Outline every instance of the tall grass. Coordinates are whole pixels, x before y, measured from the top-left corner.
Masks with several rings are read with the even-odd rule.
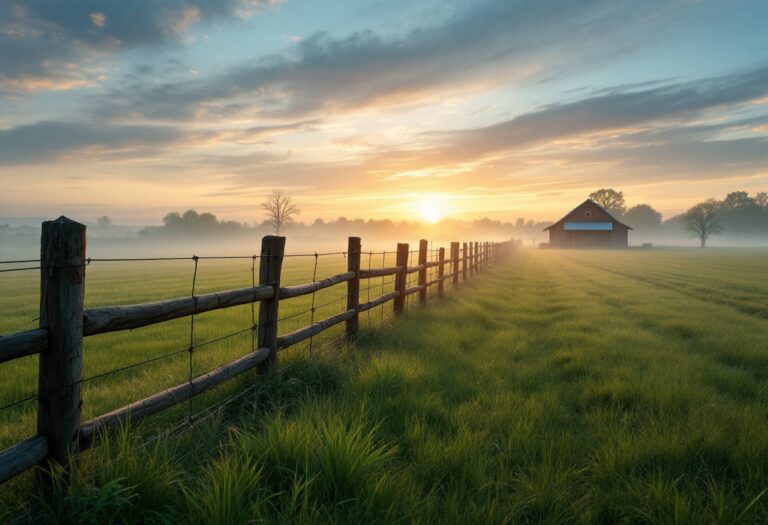
[[[739,286],[721,284],[738,280],[724,254],[694,258],[673,252],[581,253],[521,253],[424,310],[413,309],[391,327],[365,332],[357,344],[314,355],[294,351],[283,358],[280,368],[257,381],[247,400],[189,429],[143,445],[150,432],[143,428],[127,429],[83,457],[73,476],[56,481],[53,497],[33,503],[19,521],[69,523],[148,522],[228,523],[589,523],[752,524],[768,522],[768,348],[764,342],[768,320],[740,302],[751,289],[752,301],[767,303],[768,290],[748,285],[768,260],[762,252],[734,258],[733,268],[754,268]],[[684,276],[701,271],[702,265],[718,277],[706,293],[698,280]],[[667,274],[674,265],[676,285],[667,287]],[[658,263],[658,286],[647,283],[655,278],[652,262]]]

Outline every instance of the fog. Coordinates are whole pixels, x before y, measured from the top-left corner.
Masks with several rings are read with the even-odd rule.
[[[346,250],[348,236],[361,236],[364,251],[394,251],[398,242],[408,242],[415,246],[420,238],[428,239],[433,246],[446,246],[452,241],[503,241],[515,239],[524,247],[537,247],[539,243],[548,241],[548,234],[544,229],[551,222],[537,222],[521,219],[514,222],[504,222],[487,220],[467,221],[444,220],[434,224],[407,222],[338,219],[330,222],[318,221],[311,224],[297,223],[286,225],[280,233],[286,237],[286,254],[336,252]],[[188,223],[171,226],[138,228],[125,226],[88,224],[88,256],[95,258],[123,258],[251,255],[259,253],[262,236],[275,233],[267,226],[248,226],[241,223],[218,221],[211,221],[195,224]],[[0,260],[35,259],[39,258],[40,225],[10,225],[0,222]],[[629,233],[630,246],[638,246],[648,242],[658,246],[698,247],[698,240],[689,237],[681,221],[670,220],[650,228],[637,227]],[[707,244],[711,247],[768,247],[768,233],[761,231],[736,231],[725,222],[723,232],[710,238]]]

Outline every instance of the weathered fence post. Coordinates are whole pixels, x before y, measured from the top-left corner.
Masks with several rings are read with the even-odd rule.
[[[469,252],[468,261],[470,279],[474,274],[474,251],[473,249],[474,243],[470,242],[469,245]]]
[[[444,292],[444,286],[443,282],[444,278],[445,258],[445,248],[440,246],[438,254],[438,273],[437,277],[438,281],[438,290],[437,292],[439,297],[442,297]]]
[[[262,374],[271,366],[276,365],[278,348],[277,344],[278,332],[279,298],[281,273],[285,244],[285,237],[268,235],[262,238],[259,274],[259,284],[263,286],[271,286],[275,290],[272,298],[260,302],[257,341],[257,348],[269,348],[270,352],[266,360],[258,365],[257,371]]]
[[[419,291],[419,302],[422,306],[426,304],[427,296],[427,271],[426,267],[428,252],[428,240],[422,238],[419,243],[418,265],[423,267],[418,271],[418,284],[421,288]]]
[[[43,222],[41,240],[40,327],[48,330],[48,347],[39,356],[38,413],[37,434],[47,438],[49,452],[40,465],[46,468],[51,462],[66,465],[70,455],[78,452],[78,435],[81,413],[81,389],[83,322],[86,252],[86,227],[63,216],[53,221]],[[43,471],[40,481],[46,485],[47,480]]]
[[[395,278],[395,290],[398,294],[393,301],[394,314],[398,315],[403,312],[405,303],[405,293],[407,278],[407,273],[409,250],[409,243],[398,243],[396,257],[396,265],[399,269]]]
[[[359,303],[360,268],[361,252],[361,241],[360,237],[348,237],[347,268],[349,272],[355,272],[355,276],[351,280],[347,281],[347,310],[355,310],[354,316],[346,321],[345,332],[346,339],[352,339],[357,336],[359,324],[359,316],[357,310]]]
[[[483,271],[483,242],[477,242],[476,257],[477,272],[480,273]]]
[[[479,268],[478,264],[479,258],[479,242],[475,241],[474,244],[473,255],[474,257],[473,262],[473,266],[475,270],[475,272],[479,272]]]
[[[466,281],[467,277],[467,273],[468,251],[468,246],[466,242],[463,242],[462,249],[462,281]]]
[[[451,242],[452,276],[452,282],[455,287],[458,283],[459,275],[459,242]]]

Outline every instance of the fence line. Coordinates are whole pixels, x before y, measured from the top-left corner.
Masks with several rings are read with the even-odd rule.
[[[260,255],[223,257],[154,258],[150,260],[194,260],[196,269],[199,259],[247,258],[252,260],[252,281],[249,287],[196,295],[193,281],[191,296],[139,304],[84,309],[85,266],[92,261],[143,260],[139,259],[88,259],[85,252],[85,226],[62,217],[44,223],[41,241],[41,304],[39,328],[0,336],[0,363],[35,354],[40,354],[38,392],[23,401],[38,400],[38,434],[0,452],[0,484],[35,465],[66,464],[69,457],[91,446],[100,434],[113,431],[126,421],[136,422],[185,401],[191,402],[192,398],[234,377],[254,368],[261,373],[277,363],[278,352],[308,339],[334,326],[344,322],[344,339],[353,341],[359,333],[359,314],[392,301],[395,317],[404,312],[408,295],[418,294],[418,305],[426,305],[429,287],[437,286],[437,297],[444,295],[446,281],[454,285],[488,268],[488,264],[510,248],[510,243],[451,242],[447,259],[445,248],[430,248],[427,240],[420,240],[418,250],[409,250],[409,243],[397,244],[395,267],[384,267],[387,252],[362,252],[360,237],[349,237],[347,251],[322,254],[285,254],[285,237],[264,236]],[[147,326],[184,317],[190,317],[190,339],[188,347],[169,354],[102,373],[106,375],[180,353],[189,352],[190,372],[187,381],[87,421],[81,421],[81,385],[92,378],[82,378],[82,343],[84,337]],[[250,303],[252,326],[213,341],[250,331],[254,337],[249,354],[195,377],[191,374],[194,349],[211,341],[194,344],[194,318],[199,314]],[[278,335],[279,317],[280,301],[312,294],[312,307],[301,314],[311,313],[310,324],[283,335]],[[282,262],[286,257],[314,257],[313,282],[281,287]],[[317,291],[346,282],[346,294],[331,302],[346,300],[345,310],[315,321],[315,295]],[[323,255],[345,255],[347,272],[316,280],[317,258]],[[372,255],[382,255],[382,268],[371,268]],[[360,302],[360,280],[367,280],[365,302]],[[393,275],[394,290],[386,293],[384,280]],[[47,486],[46,468],[39,470],[38,483]],[[381,288],[379,297],[371,298],[370,289]],[[361,268],[361,255],[367,255],[367,268]],[[258,279],[256,283],[255,260],[259,260]],[[414,254],[417,258],[417,265],[408,265]],[[410,274],[417,274],[416,285],[409,278]],[[38,261],[1,261],[25,264]],[[258,317],[254,307],[257,302],[259,306]],[[380,284],[369,280],[382,279]]]

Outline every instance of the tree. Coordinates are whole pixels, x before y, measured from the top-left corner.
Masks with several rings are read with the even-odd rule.
[[[746,208],[754,206],[756,204],[754,200],[750,197],[746,191],[736,191],[728,194],[724,200],[723,205],[728,208],[734,209],[741,208]]]
[[[604,188],[591,193],[589,198],[604,208],[613,215],[622,216],[626,210],[625,200],[623,192],[608,188]]]
[[[768,192],[758,192],[754,198],[755,203],[763,210],[768,211]]]
[[[662,224],[662,215],[648,204],[639,204],[627,210],[623,217],[625,223],[637,230],[644,231],[654,231],[660,229]]]
[[[699,238],[702,248],[706,247],[706,242],[710,236],[721,233],[723,229],[718,217],[718,211],[720,207],[720,203],[713,199],[709,199],[692,207],[683,215],[685,229],[691,233],[691,238]]]
[[[261,205],[262,209],[266,212],[267,216],[266,224],[274,228],[276,236],[280,234],[281,227],[293,220],[293,216],[297,215],[300,211],[296,205],[292,201],[291,196],[280,190],[274,190]]]
[[[102,236],[107,234],[112,223],[111,218],[105,215],[104,216],[98,217],[96,221],[97,227]]]

